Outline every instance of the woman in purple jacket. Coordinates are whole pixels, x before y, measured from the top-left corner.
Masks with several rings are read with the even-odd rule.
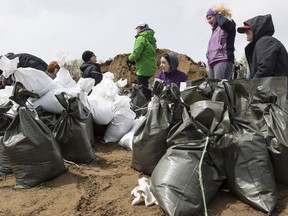
[[[231,18],[232,14],[231,14],[230,10],[222,5],[217,5],[208,10],[206,16],[208,22],[212,27],[212,34],[209,41],[206,57],[207,57],[209,67],[208,76],[209,78],[218,79],[225,79],[230,80],[232,79],[232,75],[234,59],[234,49],[235,51],[234,45],[236,33],[236,26],[235,22]]]
[[[185,82],[187,81],[187,77],[185,73],[177,69],[179,64],[179,61],[176,55],[172,53],[166,53],[161,57],[160,61],[160,65],[161,71],[158,72],[155,77],[163,81],[164,81],[164,85],[170,85],[171,83],[175,83],[179,88],[181,82]]]

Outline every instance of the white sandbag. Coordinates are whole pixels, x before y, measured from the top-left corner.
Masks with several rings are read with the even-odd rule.
[[[115,113],[111,122],[109,123],[104,135],[104,142],[117,142],[129,131],[130,131],[133,126],[134,120],[136,116],[136,113],[130,109],[130,103],[131,99],[127,96],[119,96],[115,99],[114,103],[115,109]]]
[[[29,104],[32,104],[29,106],[30,105],[26,106],[30,109],[34,109],[40,106],[46,111],[57,114],[61,114],[62,113],[64,109],[55,96],[57,94],[64,92],[74,97],[78,97],[80,101],[85,105],[83,106],[87,106],[87,96],[83,90],[78,87],[68,88],[64,88],[59,85],[53,89],[55,90],[50,91],[38,99],[29,99]]]
[[[18,68],[18,69],[14,71],[15,82],[16,81],[21,82],[27,90],[37,94],[41,97],[42,96],[53,89],[54,85],[51,78],[45,73],[43,71],[32,68]]]
[[[11,86],[5,86],[5,88],[4,89],[0,89],[0,105],[5,104],[6,104],[10,101],[9,97],[11,96],[13,91],[13,87]]]
[[[92,89],[95,83],[95,79],[91,78],[84,78],[82,77],[78,80],[77,85],[77,86],[81,88],[84,92],[89,93]]]
[[[72,78],[70,72],[67,70],[66,65],[66,60],[68,53],[60,51],[60,52],[56,54],[57,58],[57,62],[60,67],[60,70],[57,72],[56,77],[53,81],[57,82],[57,83],[66,88],[71,88],[76,87],[76,83]]]
[[[43,71],[32,68],[17,68],[17,65],[19,61],[18,57],[14,59],[10,60],[5,56],[2,56],[0,60],[0,68],[3,72],[3,76],[7,79],[10,75],[14,74],[15,81],[21,82],[27,90],[37,94],[41,97],[42,96],[49,91],[53,89],[53,86],[52,79],[45,73]]]
[[[17,68],[19,61],[19,57],[15,57],[17,58],[11,60],[9,59],[5,56],[5,55],[1,57],[0,62],[0,68],[3,72],[2,75],[6,78],[7,78],[14,73],[15,70],[17,70]]]
[[[76,83],[72,78],[69,71],[67,69],[63,67],[64,68],[59,68],[61,69],[57,72],[56,77],[53,81],[54,81],[58,83],[62,86],[66,88],[69,88],[76,87]]]
[[[115,83],[114,84],[113,78],[114,78],[112,73],[111,72],[107,72],[103,74],[103,78],[101,82],[95,86],[94,85],[93,90],[91,94],[99,94],[104,98],[113,102],[115,99],[119,94],[119,90]]]
[[[87,93],[83,91],[83,89],[78,86],[74,87],[66,88],[60,88],[55,90],[55,95],[64,92],[71,97],[75,97],[79,99],[82,104],[87,108],[89,109],[90,107],[89,108]]]
[[[112,120],[108,125],[108,127],[107,127],[103,138],[105,143],[110,142],[118,142],[133,126],[135,116],[136,118],[136,113],[130,109],[123,109],[125,110],[117,111],[116,111],[114,116]]]
[[[121,138],[118,144],[121,146],[130,150],[133,150],[133,136],[135,131],[139,124],[142,120],[145,117],[143,116],[138,117],[140,118],[134,119],[134,120],[132,129]]]
[[[62,113],[64,109],[55,96],[55,92],[54,91],[50,91],[38,99],[34,100],[30,100],[29,105],[27,106],[31,111],[31,109],[35,109],[40,106],[46,111],[57,114],[61,114]]]
[[[88,101],[87,99],[88,105],[88,109],[89,109],[91,113],[93,118],[93,122],[99,125],[107,125],[112,119],[114,115],[114,111],[113,104],[111,101],[107,100],[99,94],[92,94],[88,96]]]
[[[127,79],[121,79],[119,80],[115,83],[118,88],[124,88],[127,84]]]

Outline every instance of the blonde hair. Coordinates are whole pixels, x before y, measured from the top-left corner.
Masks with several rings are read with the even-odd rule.
[[[232,13],[230,9],[226,7],[222,4],[218,5],[211,6],[213,7],[211,8],[212,10],[217,12],[226,17],[231,19],[232,15]]]

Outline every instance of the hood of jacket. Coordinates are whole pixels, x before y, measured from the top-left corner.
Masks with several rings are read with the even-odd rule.
[[[275,33],[274,26],[272,19],[272,17],[269,13],[268,15],[263,15],[257,16],[248,20],[244,22],[244,25],[248,25],[252,28],[253,34],[253,42],[255,42],[259,40],[262,36],[271,36]]]
[[[172,53],[168,53],[168,55],[170,59],[171,72],[175,71],[176,70],[177,70],[179,64],[179,60],[178,60],[177,56]]]
[[[153,30],[149,28],[145,28],[135,36],[136,38],[140,36],[142,36],[146,38],[149,42],[149,43],[154,44],[156,43],[156,38],[154,36],[155,33],[154,30]]]

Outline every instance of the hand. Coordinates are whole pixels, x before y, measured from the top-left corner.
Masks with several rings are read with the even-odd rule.
[[[126,63],[129,69],[131,70],[131,66],[135,64],[135,62],[131,62],[128,58],[126,62]]]

